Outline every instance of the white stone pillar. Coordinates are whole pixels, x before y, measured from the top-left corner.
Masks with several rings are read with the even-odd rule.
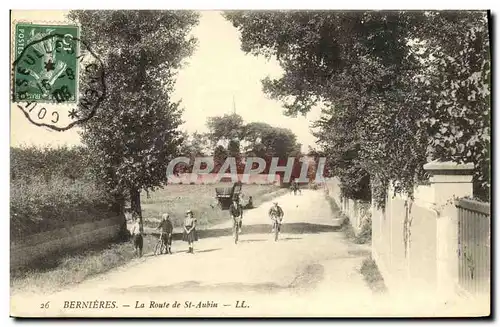
[[[431,190],[438,215],[436,235],[437,273],[437,291],[440,298],[445,299],[453,296],[458,282],[458,212],[455,206],[455,199],[473,195],[473,188],[472,181],[474,165],[472,163],[464,164],[459,164],[452,162],[432,162],[424,165],[424,169],[430,176]]]

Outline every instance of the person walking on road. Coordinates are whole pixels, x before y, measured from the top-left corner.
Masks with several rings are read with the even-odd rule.
[[[294,195],[296,195],[298,191],[301,195],[301,190],[299,185],[297,179],[294,179],[292,183],[292,188]]]
[[[142,222],[141,224],[141,219],[136,215],[138,214],[134,214],[135,218],[135,222],[132,228],[131,233],[133,240],[135,251],[136,256],[141,257],[142,257],[143,247],[143,231],[144,233]]]
[[[166,248],[166,253],[168,254],[172,254],[171,249],[173,227],[173,225],[170,219],[170,217],[168,213],[164,213],[163,215],[162,213],[162,219],[157,229],[161,231],[161,235],[160,236]]]
[[[186,217],[184,221],[184,227],[183,240],[187,242],[188,242],[189,250],[188,248],[188,253],[194,253],[193,246],[194,246],[194,242],[198,240],[197,234],[196,231],[196,220],[192,211],[188,210],[186,213]]]

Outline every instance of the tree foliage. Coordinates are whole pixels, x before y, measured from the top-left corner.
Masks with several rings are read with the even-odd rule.
[[[65,146],[51,147],[21,146],[23,147],[11,147],[10,156],[10,169],[11,173],[10,186],[10,219],[11,241],[23,240],[29,235],[97,220],[110,218],[117,214],[113,205],[113,200],[102,186],[99,180],[96,180],[89,170],[89,165],[86,147],[81,146],[69,147]]]
[[[11,180],[23,180],[28,182],[33,178],[41,179],[47,182],[52,179],[60,178],[72,180],[81,179],[89,180],[93,179],[88,168],[89,164],[88,160],[87,149],[82,146],[68,147],[66,146],[52,147],[21,146],[23,147],[11,147],[10,152]]]
[[[176,73],[185,58],[191,54],[195,46],[195,39],[189,37],[190,29],[198,23],[198,14],[188,11],[89,11],[71,11],[69,17],[81,24],[81,36],[98,55],[103,62],[106,72],[107,97],[101,104],[97,114],[83,126],[82,140],[90,150],[96,173],[114,194],[119,195],[129,191],[133,208],[141,217],[140,190],[152,190],[166,183],[166,170],[168,163],[176,154],[182,140],[178,127],[182,123],[179,103],[173,102],[170,95],[173,90]]]
[[[244,135],[244,124],[243,120],[241,116],[236,114],[226,114],[222,116],[217,116],[207,118],[207,126],[209,130],[208,135],[213,144],[215,144],[221,141],[226,142],[233,140],[241,140]]]
[[[296,136],[291,130],[286,128],[274,127],[265,123],[258,122],[256,123],[250,123],[245,126],[245,132],[246,150],[271,156],[274,156],[283,159],[293,155],[295,151],[300,150],[299,144],[297,143]]]
[[[182,141],[179,147],[178,153],[183,156],[188,157],[190,160],[189,164],[181,163],[177,164],[175,168],[177,173],[182,173],[191,172],[193,167],[194,163],[196,157],[203,157],[207,156],[210,152],[210,142],[207,135],[202,133],[195,132],[191,134],[184,132],[182,134]]]
[[[397,191],[412,195],[414,186],[426,179],[422,166],[429,160],[472,162],[476,165],[475,180],[479,194],[486,198],[489,189],[490,95],[490,65],[488,23],[485,12],[471,11],[407,12],[403,11],[331,12],[312,11],[260,12],[236,12],[223,14],[241,33],[242,50],[255,55],[274,56],[284,70],[283,77],[263,80],[263,89],[272,97],[283,101],[289,115],[304,114],[317,104],[324,105],[323,117],[316,124],[316,138],[329,158],[329,169],[341,179],[344,192],[352,196],[365,197],[373,184],[376,198],[380,204],[384,203],[386,186],[391,181]]]
[[[214,154],[216,171],[221,166],[227,157],[235,157],[237,166],[240,173],[244,172],[244,166],[242,162],[243,157],[259,157],[265,159],[267,164],[264,173],[268,172],[272,158],[276,157],[280,159],[280,165],[285,165],[288,157],[297,156],[300,152],[300,144],[297,144],[296,135],[289,129],[272,126],[266,123],[258,122],[253,122],[245,124],[241,116],[234,114],[229,115],[209,117],[206,124],[209,129],[208,136],[212,144],[218,144],[215,148]],[[227,144],[226,148],[221,144]]]

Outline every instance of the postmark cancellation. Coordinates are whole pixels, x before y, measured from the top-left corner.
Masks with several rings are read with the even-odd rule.
[[[12,67],[12,100],[31,123],[59,131],[66,130],[93,117],[99,105],[105,96],[104,64],[88,43],[80,38],[80,27],[75,24],[64,23],[58,24],[24,22],[14,22],[13,62]]]

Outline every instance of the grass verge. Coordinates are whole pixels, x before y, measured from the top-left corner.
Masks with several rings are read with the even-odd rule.
[[[340,209],[338,205],[335,200],[326,194],[325,193],[325,198],[329,204],[333,214],[343,218],[343,222],[340,230],[343,232],[347,239],[351,241],[356,244],[371,244],[371,220],[367,220],[364,224],[360,232],[357,236],[348,216],[345,215]]]
[[[36,265],[36,268],[21,269],[13,270],[10,277],[11,294],[21,293],[26,291],[40,293],[49,293],[58,291],[68,286],[74,285],[94,276],[125,264],[135,258],[132,241],[109,244],[105,244],[97,245],[83,251],[78,251],[62,253],[58,253],[44,260]],[[158,238],[147,234],[144,239],[144,254],[151,253]]]
[[[135,258],[132,241],[112,244],[98,245],[84,251],[75,252],[58,253],[36,264],[36,268],[28,268],[13,270],[10,277],[11,294],[26,292],[47,293],[55,292],[67,287],[81,282],[98,274],[103,273],[115,268],[123,265]],[[151,253],[158,238],[147,234],[144,239],[144,254]]]
[[[376,293],[383,293],[387,291],[383,278],[379,271],[375,261],[371,258],[366,258],[363,262],[360,271],[371,290]]]
[[[371,244],[371,221],[368,222],[363,226],[361,232],[356,235],[355,231],[354,230],[348,217],[347,218],[346,216],[343,224],[341,228],[341,231],[345,234],[346,238],[356,244]]]

